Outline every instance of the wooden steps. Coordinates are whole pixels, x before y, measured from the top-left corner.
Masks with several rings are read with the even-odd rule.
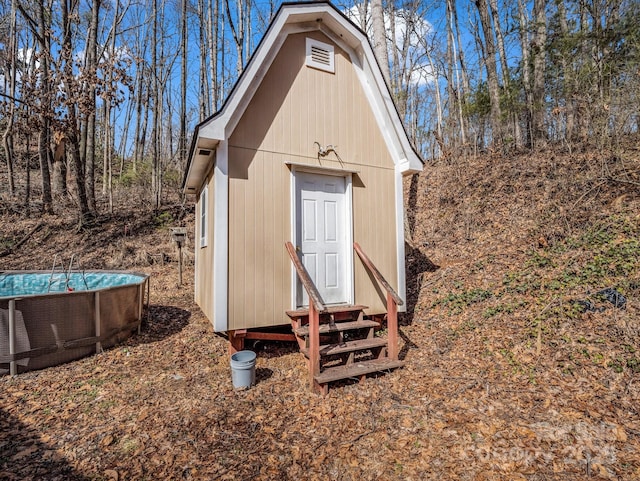
[[[352,363],[354,364],[326,368],[321,374],[315,377],[316,381],[322,385],[334,381],[351,378],[360,378],[365,375],[377,372],[382,372],[404,366],[404,361],[394,361],[386,358],[381,359]]]
[[[310,369],[312,365],[317,366],[313,375],[314,384],[316,389],[326,394],[330,383],[346,379],[354,379],[362,380],[369,374],[388,371],[403,366],[405,362],[389,358],[388,341],[385,337],[376,336],[376,330],[380,328],[380,321],[364,318],[363,310],[368,307],[360,305],[341,305],[339,306],[329,306],[318,314],[318,333],[321,344],[317,346],[316,355],[320,358],[314,363],[311,358],[309,318],[309,311],[305,308],[286,312],[292,323],[292,329],[298,341],[301,351],[307,359]]]
[[[320,334],[326,334],[349,331],[352,330],[381,327],[378,322],[363,319],[363,320],[336,322],[325,324],[320,324],[319,329]],[[301,337],[306,337],[309,333],[309,325],[305,325],[293,330],[295,334]]]
[[[355,352],[365,350],[369,350],[388,346],[387,345],[387,340],[379,337],[372,339],[363,339],[334,344],[320,345],[319,351],[321,356],[333,356],[351,352]],[[306,348],[302,349],[303,354],[308,357],[308,349]]]
[[[343,305],[336,305],[328,306],[322,314],[330,314],[343,313],[354,312],[358,313],[363,310],[368,308],[368,306],[360,305],[355,305],[345,304]],[[308,317],[309,310],[305,308],[301,309],[286,311],[286,314],[291,318],[299,318]]]

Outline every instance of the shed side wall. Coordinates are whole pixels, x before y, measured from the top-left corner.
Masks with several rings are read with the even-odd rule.
[[[214,311],[213,286],[214,277],[213,272],[213,261],[214,245],[213,216],[215,201],[215,190],[212,172],[207,177],[204,185],[208,185],[207,208],[207,243],[206,247],[200,247],[201,228],[200,221],[202,209],[200,193],[196,204],[196,231],[194,245],[195,243],[195,300],[209,320],[213,320]]]

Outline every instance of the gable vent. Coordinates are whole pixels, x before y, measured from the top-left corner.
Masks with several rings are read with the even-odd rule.
[[[329,44],[324,43],[307,37],[306,42],[306,65],[318,69],[334,73],[334,46]]]

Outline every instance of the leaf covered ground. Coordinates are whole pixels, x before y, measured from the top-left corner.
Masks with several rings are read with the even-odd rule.
[[[192,301],[193,266],[187,253],[183,287],[177,287],[176,251],[169,238],[169,226],[183,224],[192,232],[193,209],[177,206],[152,215],[132,208],[124,214],[100,217],[93,227],[76,231],[74,221],[63,216],[26,219],[8,212],[1,225],[0,242],[6,250],[41,221],[45,224],[17,251],[0,259],[0,269],[27,268],[50,269],[53,254],[78,253],[85,268],[124,268],[151,273],[151,303],[144,332],[105,352],[61,366],[0,379],[0,480],[306,479],[337,480],[529,480],[640,479],[640,152],[630,147],[621,152],[549,152],[545,155],[487,156],[429,163],[422,174],[405,182],[412,242],[407,247],[408,309],[401,326],[401,356],[408,362],[405,368],[358,383],[337,384],[325,398],[309,392],[304,359],[291,343],[257,343],[257,385],[241,392],[233,389],[226,345]]]

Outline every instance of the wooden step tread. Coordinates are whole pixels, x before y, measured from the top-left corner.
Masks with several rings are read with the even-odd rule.
[[[349,365],[327,368],[314,379],[319,384],[325,384],[329,382],[360,376],[371,373],[384,371],[404,366],[405,362],[398,360],[396,361],[388,359],[378,359],[359,362]]]
[[[330,306],[327,306],[327,310],[320,314],[331,314],[341,312],[352,312],[365,310],[369,306],[361,305],[334,305]],[[303,308],[301,309],[286,311],[286,313],[290,318],[295,319],[303,317],[308,316],[309,312],[309,308]]]
[[[350,321],[344,322],[337,322],[333,324],[319,324],[319,334],[323,334],[367,328],[372,328],[379,327],[379,323],[375,321],[365,319],[365,320]],[[303,337],[309,335],[309,326],[306,325],[294,330],[297,336]]]
[[[387,342],[386,338],[374,338],[372,339],[362,339],[344,342],[339,344],[320,345],[319,352],[321,356],[328,356],[357,351],[377,348],[386,346]],[[303,354],[308,357],[308,349],[302,349]]]

